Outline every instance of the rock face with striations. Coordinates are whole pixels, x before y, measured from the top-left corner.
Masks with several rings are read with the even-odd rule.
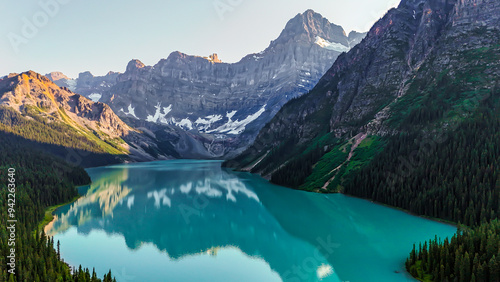
[[[278,38],[270,43],[269,47],[262,52],[248,55],[235,64],[223,63],[216,54],[204,58],[175,52],[153,66],[146,66],[138,60],[131,60],[123,74],[109,74],[104,77],[89,79],[90,74],[80,74],[75,91],[89,97],[108,104],[118,115],[149,122],[177,126],[187,131],[198,132],[205,137],[203,144],[211,156],[220,157],[243,148],[251,142],[259,131],[278,111],[286,102],[307,92],[313,87],[341,53],[347,51],[362,40],[365,34],[354,32],[347,36],[342,27],[333,24],[311,9],[290,20]],[[215,152],[210,145],[216,143],[221,144]]]

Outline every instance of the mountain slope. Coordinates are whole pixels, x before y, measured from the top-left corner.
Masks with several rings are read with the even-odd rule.
[[[31,71],[18,75],[14,75],[0,82],[0,91],[2,94],[0,102],[3,107],[12,109],[18,113],[23,113],[28,116],[37,117],[46,120],[48,124],[60,122],[65,124],[74,131],[89,138],[90,138],[89,132],[97,131],[111,139],[116,138],[120,138],[130,133],[132,129],[115,116],[111,109],[106,105],[102,103],[95,103],[80,95],[72,93],[66,89],[59,87],[52,83],[45,77]],[[121,150],[117,148],[112,149],[103,145],[102,150],[107,150],[112,153],[123,153],[126,149]]]
[[[315,191],[339,191],[359,174],[359,170],[364,167],[378,154],[382,152],[392,136],[413,133],[423,138],[444,131],[456,129],[458,124],[475,112],[486,95],[495,95],[494,87],[499,77],[499,25],[500,4],[493,1],[402,1],[398,8],[391,10],[373,26],[366,38],[349,52],[341,55],[311,92],[286,104],[276,116],[259,134],[253,146],[240,156],[225,165],[260,173],[279,184]]]
[[[116,116],[108,105],[101,103],[95,103],[80,95],[73,93],[69,89],[59,87],[42,75],[31,71],[20,74],[13,74],[0,81],[0,131],[11,133],[32,141],[39,143],[39,145],[52,152],[67,157],[78,152],[78,156],[72,158],[83,159],[101,158],[95,155],[109,155],[108,161],[112,163],[133,160],[152,160],[156,158],[165,158],[169,156],[157,149],[159,153],[154,157],[146,152],[151,147],[157,148],[156,141],[129,126]],[[67,152],[62,152],[64,148],[68,148]]]
[[[223,63],[215,54],[210,57],[191,56],[178,52],[174,52],[153,66],[146,66],[138,60],[131,60],[123,74],[111,73],[103,77],[93,77],[89,72],[80,74],[75,86],[72,90],[96,101],[107,103],[120,116],[143,121],[179,127],[187,131],[200,133],[206,141],[202,142],[209,156],[222,157],[230,153],[234,153],[247,146],[260,130],[287,101],[304,93],[311,89],[328,69],[340,53],[347,51],[361,40],[365,34],[353,32],[347,37],[342,27],[333,24],[311,9],[290,20],[278,38],[272,41],[267,49],[259,53],[250,54],[233,64]],[[210,144],[216,143],[221,150],[212,151]],[[60,80],[61,85],[67,85],[68,81]]]

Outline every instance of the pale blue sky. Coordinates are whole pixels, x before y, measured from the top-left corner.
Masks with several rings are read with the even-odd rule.
[[[288,20],[308,9],[312,9],[321,14],[333,23],[343,26],[347,34],[350,30],[365,31],[389,9],[397,4],[399,0],[359,0],[355,1],[335,0],[194,0],[187,1],[119,0],[20,0],[14,1],[0,0],[0,50],[2,58],[0,62],[0,76],[13,72],[22,72],[30,69],[44,74],[53,71],[61,71],[71,77],[76,77],[79,72],[89,70],[95,75],[103,75],[109,71],[123,72],[130,59],[139,59],[147,65],[153,65],[174,51],[179,51],[192,55],[206,56],[216,52],[224,62],[235,62],[240,60],[244,55],[264,50],[270,42],[278,36]],[[46,3],[45,7],[40,3]]]

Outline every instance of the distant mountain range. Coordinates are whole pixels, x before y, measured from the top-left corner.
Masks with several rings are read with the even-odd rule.
[[[307,92],[313,87],[341,53],[349,50],[363,39],[366,33],[352,32],[347,36],[342,27],[331,23],[313,10],[308,10],[290,20],[278,38],[270,43],[269,47],[262,52],[248,55],[238,62],[233,64],[223,63],[216,54],[206,57],[190,56],[177,51],[153,66],[146,66],[138,60],[131,60],[124,73],[109,72],[106,76],[95,77],[89,72],[80,73],[78,79],[70,79],[60,73],[52,73],[45,75],[59,86],[66,87],[93,100],[106,103],[121,117],[126,117],[131,125],[152,128],[162,125],[174,126],[196,135],[205,151],[201,148],[199,157],[225,157],[238,153],[253,140],[259,131],[278,111],[286,102]]]

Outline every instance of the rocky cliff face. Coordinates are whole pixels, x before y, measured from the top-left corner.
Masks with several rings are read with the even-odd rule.
[[[389,136],[405,130],[401,125],[401,121],[410,119],[411,110],[420,106],[425,88],[434,95],[437,87],[444,87],[463,94],[459,99],[438,101],[448,105],[438,110],[440,116],[445,110],[449,113],[443,115],[443,120],[456,115],[456,107],[468,99],[480,89],[491,89],[500,76],[498,62],[500,31],[500,3],[496,1],[471,0],[467,1],[431,0],[423,1],[403,0],[397,8],[391,10],[371,28],[365,39],[347,53],[341,55],[321,79],[311,92],[287,104],[259,134],[254,145],[227,165],[259,172],[270,177],[279,168],[288,165],[300,152],[283,152],[279,158],[274,153],[284,146],[303,149],[325,144],[324,139],[350,140],[347,146],[353,149],[348,159],[365,136]],[[448,127],[452,120],[422,127],[423,132],[434,130],[438,127]],[[331,149],[326,143],[323,154]],[[447,81],[438,81],[445,76]]]
[[[306,92],[314,86],[339,55],[359,43],[365,34],[353,32],[347,37],[342,27],[333,24],[311,9],[289,21],[280,36],[270,44],[267,49],[259,53],[247,55],[240,61],[233,64],[223,63],[216,54],[204,58],[176,52],[152,66],[146,66],[138,60],[132,60],[127,66],[125,73],[121,74],[111,73],[103,77],[92,77],[90,73],[81,73],[73,90],[92,99],[109,104],[118,115],[148,122],[180,127],[184,130],[201,133],[205,139],[203,145],[211,156],[220,157],[245,147],[286,102]],[[219,144],[217,151],[212,151],[210,144]]]

